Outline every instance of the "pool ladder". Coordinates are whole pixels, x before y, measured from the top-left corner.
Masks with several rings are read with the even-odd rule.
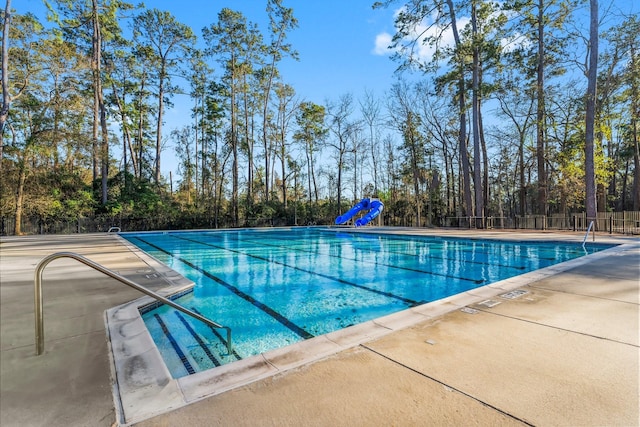
[[[43,305],[42,282],[42,275],[45,267],[54,260],[60,258],[72,258],[104,274],[149,296],[154,299],[172,307],[214,328],[226,329],[227,333],[227,349],[230,355],[232,351],[231,331],[230,327],[221,325],[175,303],[169,299],[162,296],[134,282],[79,254],[71,252],[57,252],[46,257],[37,265],[34,280],[35,327],[36,343],[36,355],[41,355],[44,349],[44,328]]]

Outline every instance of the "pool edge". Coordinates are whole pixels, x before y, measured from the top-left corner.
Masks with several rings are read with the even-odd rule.
[[[622,243],[614,247],[515,277],[510,278],[443,299],[405,310],[282,348],[274,350],[233,363],[177,379],[171,377],[141,318],[137,308],[151,302],[149,296],[106,310],[105,315],[114,383],[114,400],[120,425],[130,425],[236,388],[325,359],[342,351],[448,313],[527,285],[531,283],[576,267],[635,245]],[[134,381],[125,382],[127,369],[136,363],[142,363],[142,376],[137,369]],[[188,286],[176,286],[163,290],[170,294],[189,288]],[[127,334],[127,341],[120,340],[121,334]],[[126,361],[121,357],[128,351]]]

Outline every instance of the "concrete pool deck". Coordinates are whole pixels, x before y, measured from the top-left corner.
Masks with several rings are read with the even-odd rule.
[[[377,326],[391,331],[311,363],[286,370],[147,419],[124,421],[136,426],[217,425],[639,425],[639,350],[640,238],[597,236],[596,242],[625,244],[616,250],[594,256],[574,268],[540,276],[519,287],[517,283],[457,303],[447,302],[422,314],[423,320],[407,327],[380,321]],[[73,260],[61,259],[47,267],[44,277],[45,354],[35,357],[33,310],[33,274],[38,261],[54,252],[72,250],[156,291],[180,280],[171,271],[140,256],[115,235],[83,235],[12,237],[0,239],[0,367],[0,426],[111,426],[119,420],[113,399],[110,362],[103,311],[138,298],[140,294]],[[527,240],[553,240],[582,241],[583,233],[552,233],[395,229],[399,232]],[[510,300],[501,296],[514,287],[528,292]]]

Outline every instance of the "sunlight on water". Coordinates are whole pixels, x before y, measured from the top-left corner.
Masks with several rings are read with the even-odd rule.
[[[225,330],[215,330],[168,307],[159,307],[142,315],[174,378],[244,358],[386,315],[574,258],[609,247],[605,245],[589,245],[585,251],[579,244],[521,242],[378,234],[349,233],[342,230],[316,228],[217,231],[123,234],[124,238],[196,283],[194,290],[175,301],[233,330],[233,354],[227,354]]]

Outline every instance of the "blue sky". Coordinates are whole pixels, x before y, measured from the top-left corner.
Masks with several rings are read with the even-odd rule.
[[[298,51],[299,61],[285,59],[279,66],[284,82],[294,87],[300,99],[322,104],[327,100],[336,100],[345,93],[352,93],[357,99],[366,89],[381,97],[396,78],[394,74],[397,65],[386,56],[376,52],[376,35],[385,32],[393,32],[393,9],[372,9],[373,0],[283,0],[284,5],[294,9],[294,15],[298,21],[298,28],[289,33],[288,42]],[[268,19],[266,11],[266,0],[237,0],[233,1],[211,0],[149,0],[144,2],[147,8],[156,8],[169,11],[181,22],[191,27],[203,46],[202,28],[217,22],[218,14],[224,6],[241,12],[248,20],[257,23],[267,42],[268,38]],[[171,130],[190,124],[192,103],[187,96],[175,96],[172,100],[174,106],[165,112],[164,136],[168,135]],[[42,0],[14,0],[12,5],[18,13],[34,12],[44,23],[46,12]],[[168,146],[163,153],[161,162],[164,176],[171,170],[176,173],[173,150]],[[134,4],[138,0],[128,0]],[[176,79],[175,84],[183,83]]]
[[[366,89],[380,96],[386,91],[397,78],[394,72],[398,64],[390,60],[383,48],[394,32],[393,20],[395,11],[403,2],[398,2],[388,9],[372,9],[373,0],[284,0],[285,5],[293,9],[300,26],[289,34],[288,40],[299,53],[301,61],[285,60],[279,66],[285,82],[293,86],[301,98],[321,104],[327,99],[336,99],[341,95],[349,92],[358,97]],[[190,26],[200,39],[202,28],[216,22],[219,11],[226,7],[242,12],[248,20],[257,23],[264,35],[268,37],[266,0],[149,0],[145,2],[146,7],[170,11],[181,22]],[[42,0],[17,0],[12,3],[19,13],[34,12],[44,20],[45,9]],[[614,9],[619,9],[627,13],[640,13],[640,0],[600,0],[601,9],[611,3]],[[460,27],[469,20],[465,17],[460,17]],[[586,17],[589,9],[584,7]],[[134,4],[138,0],[129,0]]]
[[[294,16],[299,20],[299,27],[289,34],[288,40],[299,53],[300,61],[286,60],[279,65],[285,82],[293,86],[302,98],[318,103],[323,103],[325,98],[336,99],[344,93],[351,92],[356,96],[366,89],[381,93],[389,87],[394,78],[394,71],[397,66],[388,57],[375,53],[376,36],[383,32],[393,32],[393,9],[372,9],[373,0],[324,0],[320,1],[298,0],[284,0],[285,6],[294,8]],[[257,24],[268,41],[268,23],[265,0],[238,0],[234,1],[208,0],[149,0],[144,2],[147,8],[156,8],[169,11],[181,22],[191,27],[201,41],[201,29],[216,22],[219,11],[224,7],[242,12],[248,20]],[[17,0],[12,3],[18,13],[33,12],[44,20],[45,9],[41,0]]]
[[[327,100],[337,100],[342,94],[351,93],[357,100],[367,89],[381,99],[397,78],[394,72],[398,65],[390,59],[384,49],[394,31],[394,12],[404,2],[398,2],[388,9],[372,9],[373,0],[283,0],[285,6],[294,8],[294,16],[299,20],[299,27],[289,33],[288,40],[299,53],[300,61],[286,59],[279,65],[284,82],[294,87],[300,99],[322,104]],[[156,8],[169,11],[181,22],[191,27],[199,38],[201,44],[201,29],[216,22],[219,11],[224,7],[239,11],[250,21],[257,24],[267,40],[268,36],[268,20],[266,12],[266,0],[149,0],[145,2],[146,8]],[[187,96],[177,96],[173,98],[174,107],[166,111],[164,134],[191,122],[191,102]],[[599,0],[601,10],[611,6],[612,11],[603,24],[607,27],[621,21],[620,14],[640,13],[640,0]],[[44,21],[46,11],[41,0],[13,0],[13,7],[20,13],[33,12]],[[173,157],[172,149],[168,148],[163,154],[163,173],[167,174]],[[582,19],[588,19],[588,2],[581,12]],[[468,17],[460,16],[459,28],[468,22]],[[138,0],[129,0],[134,4]]]

